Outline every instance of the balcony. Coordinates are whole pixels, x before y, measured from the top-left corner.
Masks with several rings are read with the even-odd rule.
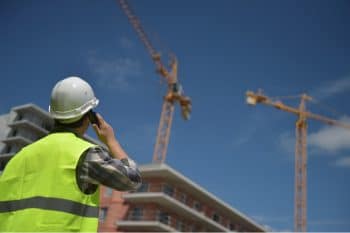
[[[197,222],[208,230],[210,231],[223,232],[230,231],[230,230],[221,225],[209,218],[203,214],[189,207],[181,202],[166,194],[162,192],[149,192],[147,193],[128,193],[123,195],[123,198],[128,202],[134,204],[143,204],[154,203],[158,205],[167,209],[171,209],[173,213],[184,218],[194,222]],[[130,221],[134,221],[131,218]]]
[[[130,211],[128,215],[127,220],[117,221],[118,228],[130,231],[136,231],[165,232],[173,232],[184,231],[183,224],[179,225],[179,220],[172,217],[166,212],[157,210],[144,210],[140,208],[135,208],[134,210]],[[180,225],[183,228],[179,228]]]
[[[177,230],[167,225],[155,220],[144,220],[132,221],[124,220],[120,220],[116,222],[118,229],[125,230],[133,232],[177,232]]]
[[[23,137],[24,136],[12,136],[14,137],[9,137],[5,139],[2,140],[2,142],[8,145],[13,144],[15,144],[23,146],[27,145],[33,142],[33,141]]]
[[[18,106],[12,109],[12,110],[20,115],[33,114],[34,116],[38,116],[42,119],[46,121],[51,122],[53,121],[49,113],[37,106],[33,104],[26,104],[24,105]]]
[[[22,128],[24,128],[34,132],[38,134],[38,136],[42,137],[48,134],[50,132],[42,127],[35,124],[30,121],[25,119],[20,119],[22,120],[16,121],[8,125],[10,127],[13,129]]]
[[[8,153],[4,154],[0,154],[0,176],[2,172],[2,171],[5,167],[8,162],[12,157],[15,154],[13,153]]]
[[[0,154],[0,161],[6,160],[7,162],[15,153],[16,152],[11,152],[7,153],[8,152]]]
[[[6,144],[2,151],[0,153],[0,162],[1,162],[0,166],[0,170],[3,169],[3,168],[5,165],[11,158],[16,153],[22,148],[27,145],[31,143],[32,143],[32,141],[28,139],[21,136],[13,136],[2,140],[3,143]]]
[[[186,203],[188,208],[193,209],[196,213],[200,213],[204,209],[206,213],[206,219],[212,220],[214,211],[222,217],[217,221],[222,224],[221,227],[227,230],[237,223],[246,231],[255,232],[263,232],[267,230],[236,209],[227,204],[180,173],[163,163],[159,164],[153,164],[155,163],[140,166],[140,170],[144,180],[162,180],[169,184],[174,184],[174,194],[167,194],[180,202]],[[162,190],[151,187],[155,184],[151,184],[147,191],[150,192],[165,192]],[[186,196],[191,196],[189,201]],[[181,197],[183,192],[185,198]],[[217,222],[213,221],[216,225]]]

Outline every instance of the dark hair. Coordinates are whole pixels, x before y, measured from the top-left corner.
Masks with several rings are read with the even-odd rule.
[[[85,119],[88,117],[88,113],[84,114],[82,118],[75,122],[71,123],[65,123],[67,124],[60,122],[58,121],[60,120],[55,119],[54,122],[55,120],[54,124],[54,128],[67,128],[71,129],[78,128],[82,126]]]

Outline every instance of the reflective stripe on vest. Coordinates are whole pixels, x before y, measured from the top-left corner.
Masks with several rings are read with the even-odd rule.
[[[32,197],[32,198],[10,201],[0,201],[0,212],[8,212],[21,210],[31,208],[36,208],[40,209],[60,211],[69,213],[85,217],[96,217],[98,214],[98,209],[97,207],[85,205],[81,203],[63,199],[58,198],[38,197]]]

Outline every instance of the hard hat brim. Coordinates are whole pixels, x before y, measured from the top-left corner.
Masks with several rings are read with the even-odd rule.
[[[67,120],[72,119],[73,121],[71,122],[74,122],[76,118],[77,120],[81,118],[81,116],[82,116],[90,110],[94,108],[98,105],[99,101],[95,96],[94,98],[87,102],[81,106],[77,108],[66,111],[54,111],[50,105],[49,108],[49,112],[54,119],[63,120]]]

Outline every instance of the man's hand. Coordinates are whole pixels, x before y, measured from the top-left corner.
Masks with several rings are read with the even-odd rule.
[[[113,140],[115,140],[115,136],[113,128],[107,123],[99,113],[96,113],[97,118],[99,123],[99,127],[97,124],[92,124],[92,126],[96,133],[100,141],[107,145],[108,147],[108,142],[110,142]]]
[[[96,124],[92,124],[93,129],[94,129],[100,141],[107,145],[113,157],[120,159],[128,158],[128,157],[125,151],[124,151],[115,137],[114,131],[112,127],[105,121],[101,115],[97,113],[97,117],[99,122],[99,126]]]

